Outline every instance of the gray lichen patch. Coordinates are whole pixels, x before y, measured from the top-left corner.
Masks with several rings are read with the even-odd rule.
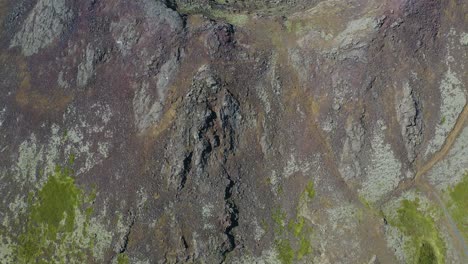
[[[153,97],[149,92],[149,83],[144,82],[140,88],[137,90],[133,99],[133,106],[135,122],[135,126],[141,131],[149,127],[153,124],[158,121],[161,115],[163,110],[163,106],[161,102]]]
[[[6,108],[7,107],[2,107],[4,108],[0,109],[0,128],[2,127],[4,122],[5,122]]]
[[[468,127],[465,127],[453,145],[453,148],[450,150],[445,159],[436,164],[429,173],[428,176],[429,181],[439,190],[442,191],[449,187],[452,187],[461,181],[464,173],[468,167]]]
[[[461,32],[460,39],[460,44],[464,46],[468,46],[468,33],[463,32],[462,34]]]
[[[309,45],[320,51],[323,55],[336,57],[340,60],[346,60],[350,59],[366,63],[367,57],[365,50],[368,46],[369,38],[378,28],[378,24],[377,20],[373,15],[375,8],[374,3],[369,2],[367,8],[368,12],[359,14],[352,17],[347,20],[343,20],[342,14],[349,8],[357,5],[357,2],[352,2],[346,3],[339,1],[323,1],[300,15],[296,14],[290,17],[286,23],[287,30],[299,35],[298,44],[302,47],[308,49]]]
[[[404,82],[402,92],[396,99],[396,102],[398,102],[396,106],[397,118],[400,124],[401,128],[401,132],[404,140],[408,158],[410,162],[413,162],[416,156],[418,148],[422,140],[422,134],[423,126],[419,99],[414,90],[410,86],[408,82]]]
[[[87,48],[86,48],[83,61],[82,61],[78,67],[77,79],[77,83],[78,87],[82,87],[86,86],[88,82],[92,77],[94,74],[94,65],[95,53],[93,48],[91,44],[88,44]]]
[[[67,129],[61,128],[55,124],[52,124],[50,134],[44,142],[39,142],[35,134],[31,134],[29,138],[22,142],[19,147],[17,164],[15,169],[16,173],[14,178],[16,182],[23,184],[27,182],[35,184],[42,185],[44,178],[38,177],[40,172],[45,176],[53,171],[55,165],[62,156],[76,155],[77,159],[84,159],[84,166],[77,171],[78,174],[88,171],[103,160],[108,157],[111,145],[109,142],[105,141],[94,142],[88,137],[99,134],[104,134],[109,131],[104,129],[106,122],[111,115],[104,106],[98,105],[94,105],[95,114],[100,116],[102,123],[97,125],[93,126],[80,117],[76,125],[63,132]],[[44,164],[44,168],[40,171],[38,170],[38,166]],[[74,110],[70,110],[69,115],[75,115]]]
[[[335,37],[334,41],[335,45],[341,48],[348,48],[357,45],[356,39],[363,38],[369,35],[369,32],[376,30],[376,20],[371,17],[364,17],[348,22],[345,30],[341,32]]]
[[[142,34],[138,32],[136,28],[137,24],[137,21],[128,19],[123,19],[117,22],[112,22],[110,26],[110,31],[116,42],[117,46],[124,56],[128,55],[133,47],[138,41]]]
[[[1,233],[0,236],[0,262],[5,263],[13,263],[14,259],[14,244],[8,236],[3,236]]]
[[[305,174],[309,173],[312,167],[311,163],[309,161],[305,160],[298,160],[294,154],[291,154],[289,159],[288,159],[285,168],[284,166],[283,174],[282,176],[287,179],[288,178],[292,175],[299,172]]]
[[[400,170],[402,166],[399,160],[395,156],[390,145],[384,142],[383,134],[378,134],[381,132],[377,132],[372,140],[372,146],[373,154],[368,168],[367,169],[367,176],[362,185],[361,189],[359,189],[359,194],[367,200],[372,203],[377,201],[397,187],[400,180],[401,174]]]
[[[178,30],[182,28],[183,22],[179,14],[175,11],[164,5],[162,1],[143,0],[143,5],[146,16],[150,19],[156,19],[160,23],[166,23],[170,26],[172,30]]]
[[[359,159],[359,153],[361,152],[364,142],[365,129],[361,121],[354,122],[351,118],[345,128],[346,133],[346,137],[343,148],[340,163],[339,170],[344,180],[350,183],[358,178],[361,174],[361,162]]]
[[[41,49],[46,47],[55,41],[63,32],[66,28],[68,21],[72,19],[73,13],[71,9],[66,4],[66,0],[39,0],[25,21],[21,29],[14,37],[11,42],[10,47],[20,46],[24,55],[29,56],[35,54]]]
[[[424,155],[427,156],[434,153],[442,147],[449,132],[452,130],[456,123],[458,117],[463,110],[466,103],[465,90],[464,84],[460,80],[454,71],[449,68],[441,82],[440,87],[441,98],[442,98],[440,109],[440,114],[442,122],[439,123],[436,127],[434,136],[430,142]]]
[[[39,183],[41,179],[39,174],[47,174],[53,171],[55,162],[58,157],[58,148],[61,143],[61,135],[58,135],[59,129],[58,125],[52,125],[49,141],[46,145],[38,141],[35,134],[31,134],[30,137],[21,143],[18,151],[18,155],[16,175],[15,179],[16,181],[25,183],[27,182],[35,184]],[[44,163],[47,165],[40,172],[38,169],[38,165],[42,164]]]
[[[17,162],[16,171],[17,178],[18,182],[25,183],[29,181],[34,183],[36,180],[38,165],[42,159],[43,151],[43,147],[38,144],[35,134],[31,134],[30,138],[21,143],[19,147],[18,153],[19,153]]]
[[[178,58],[179,54],[174,54],[171,58],[162,65],[159,70],[159,74],[156,76],[157,80],[155,84],[147,82],[143,82],[141,86],[136,90],[133,100],[133,108],[135,121],[135,125],[139,131],[143,131],[156,123],[160,118],[162,114],[167,92],[170,84],[175,78],[179,68],[179,60]],[[156,89],[153,89],[153,84]],[[156,90],[156,93],[151,91]]]
[[[110,155],[110,150],[112,146],[111,141],[113,137],[113,132],[108,126],[109,123],[113,115],[108,105],[104,103],[96,103],[91,106],[92,110],[89,115],[84,116],[82,113],[73,106],[69,107],[64,115],[64,120],[74,120],[73,124],[66,129],[66,134],[60,147],[60,151],[63,151],[64,156],[76,155],[76,160],[84,162],[84,165],[77,170],[77,176],[87,172],[100,163]],[[103,140],[94,140],[95,137],[101,137]]]
[[[234,258],[232,261],[233,264],[249,264],[253,263],[260,264],[281,264],[280,260],[278,259],[278,255],[276,251],[277,250],[271,249],[262,251],[261,256],[248,256],[246,255],[239,258]]]
[[[321,253],[314,256],[314,263],[335,263],[339,259],[334,253],[336,248],[340,248],[340,254],[346,254],[349,263],[361,263],[360,259],[362,258],[363,252],[361,245],[362,243],[359,233],[362,229],[360,226],[363,212],[360,208],[353,204],[348,203],[344,203],[336,205],[324,211],[321,215],[316,217],[322,217],[321,223],[316,228],[317,236],[314,240],[318,244],[317,247]]]

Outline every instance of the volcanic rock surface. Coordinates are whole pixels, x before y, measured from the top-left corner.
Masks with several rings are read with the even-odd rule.
[[[464,0],[164,0],[0,0],[0,235],[0,263],[406,263],[468,263],[468,1]]]

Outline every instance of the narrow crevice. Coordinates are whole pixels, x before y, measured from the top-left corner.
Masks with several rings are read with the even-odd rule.
[[[228,254],[233,251],[236,247],[236,240],[234,235],[232,231],[239,225],[238,221],[238,217],[239,213],[237,206],[232,198],[232,194],[235,183],[224,167],[223,169],[225,174],[229,182],[226,187],[224,196],[226,212],[227,214],[227,220],[226,218],[228,224],[225,229],[224,232],[228,239],[228,244],[222,253],[223,259],[224,260],[220,263],[224,263]]]
[[[178,13],[178,14],[182,20],[182,25],[184,29],[186,28],[187,24],[187,15],[182,13],[179,8],[176,1],[174,0],[162,0],[163,4],[168,8]]]
[[[180,259],[181,261],[182,259],[184,263],[189,263],[191,259],[191,256],[188,251],[189,251],[189,247],[190,248],[186,238],[182,234],[181,239],[181,240],[183,247],[184,252],[185,250],[185,256],[181,256]],[[177,263],[179,263],[178,261]]]
[[[191,152],[184,158],[183,165],[183,169],[180,176],[181,176],[181,180],[180,184],[178,188],[178,192],[182,191],[182,190],[185,186],[187,179],[187,175],[190,173],[191,169],[192,160],[193,152]]]
[[[122,254],[126,252],[128,247],[129,239],[133,226],[134,226],[136,217],[134,213],[130,211],[130,222],[127,228],[127,232],[125,234],[123,238],[123,242],[119,250],[119,254]]]
[[[166,0],[162,2],[167,6],[165,7],[167,7],[172,10],[178,12],[178,6],[175,0]]]

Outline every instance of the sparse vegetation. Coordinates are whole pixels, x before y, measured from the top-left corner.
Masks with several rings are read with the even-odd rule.
[[[445,124],[446,120],[446,118],[444,115],[441,120],[440,124]]]
[[[370,202],[363,197],[361,196],[359,196],[359,201],[368,209],[372,209],[372,206]]]
[[[275,230],[280,233],[283,232],[285,224],[286,215],[281,209],[277,209],[273,212],[272,217],[272,218],[275,224]]]
[[[307,219],[300,215],[300,206],[297,210],[295,217],[287,221],[287,214],[280,209],[275,210],[272,215],[272,218],[275,224],[275,232],[276,238],[275,242],[278,258],[282,264],[287,264],[294,263],[295,260],[301,260],[312,252],[312,247],[311,238],[313,229],[308,222]],[[304,190],[301,194],[299,204],[309,201],[315,197],[315,191],[313,187],[313,183],[309,182]]]

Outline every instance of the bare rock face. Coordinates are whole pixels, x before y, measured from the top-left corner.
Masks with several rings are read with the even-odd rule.
[[[346,130],[346,140],[343,147],[343,152],[341,158],[341,166],[340,171],[344,179],[348,181],[361,175],[361,164],[359,158],[359,154],[362,149],[364,144],[364,140],[365,130],[360,119],[359,121],[355,123],[351,122],[347,125]]]
[[[405,141],[405,146],[408,152],[408,158],[410,162],[414,162],[418,149],[418,148],[422,141],[422,133],[423,127],[422,123],[421,108],[419,99],[412,88],[410,87],[408,83],[405,83],[402,91],[403,95],[395,100],[399,103],[396,110],[397,112],[397,117],[401,125],[401,132],[403,137]]]
[[[202,66],[194,78],[192,86],[182,102],[181,110],[183,114],[175,121],[175,127],[176,133],[166,148],[165,155],[166,163],[162,166],[161,175],[167,175],[167,187],[174,191],[182,203],[190,204],[192,213],[203,220],[204,224],[195,228],[193,232],[197,233],[200,240],[194,250],[195,258],[201,258],[211,262],[222,262],[228,253],[234,249],[236,242],[231,231],[237,224],[237,208],[231,197],[235,183],[226,167],[227,160],[236,152],[237,134],[242,131],[240,127],[241,115],[239,111],[239,104],[229,91],[222,88],[207,66]],[[198,199],[194,202],[188,193],[197,193]],[[177,221],[185,222],[184,218]]]
[[[21,29],[12,40],[10,46],[11,47],[20,46],[25,57],[35,54],[40,50],[46,47],[55,41],[67,29],[69,21],[73,18],[73,13],[66,0],[43,0],[37,2],[33,9],[25,20]]]
[[[467,1],[409,0],[319,0],[236,1],[174,0],[108,1],[22,0],[0,2],[0,165],[0,263],[454,263],[466,263],[468,239],[466,215],[467,172],[467,37]]]

